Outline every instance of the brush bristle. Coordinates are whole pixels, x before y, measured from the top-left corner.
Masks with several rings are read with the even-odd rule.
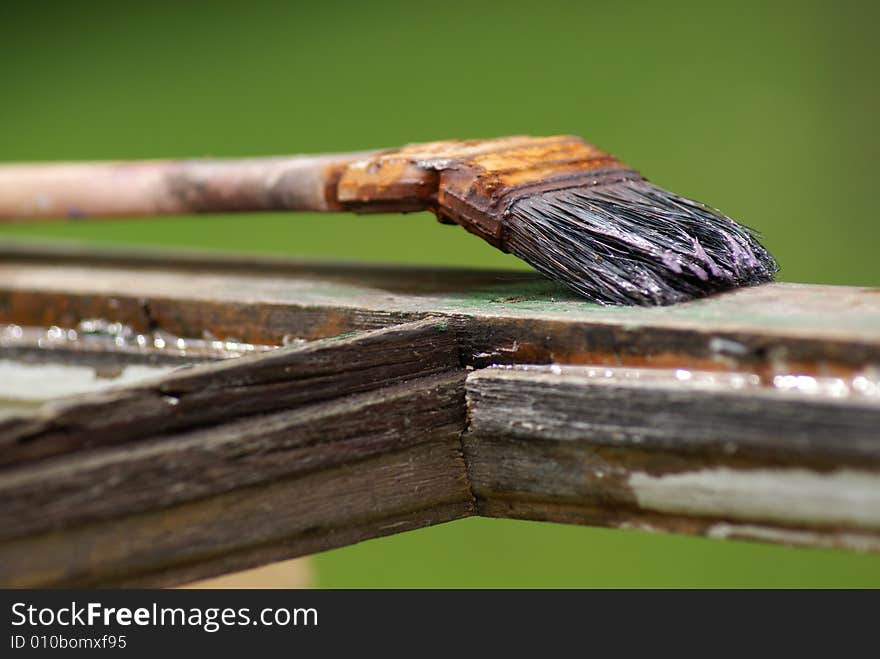
[[[505,247],[540,271],[594,302],[615,305],[665,305],[684,301],[731,288],[769,282],[778,270],[775,260],[758,242],[754,233],[711,207],[671,193],[643,180],[624,180],[611,183],[539,192],[515,201],[505,215]]]

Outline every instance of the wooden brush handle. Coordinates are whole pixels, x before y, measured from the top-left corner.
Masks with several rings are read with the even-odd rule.
[[[433,211],[442,222],[459,224],[501,250],[506,250],[502,219],[506,208],[516,199],[547,190],[599,184],[600,180],[642,177],[613,156],[574,136],[536,137],[518,136],[484,140],[450,141],[414,144],[397,149],[344,154],[236,159],[0,165],[0,221],[46,218],[147,215],[273,210],[350,211],[359,213]]]
[[[347,165],[365,157],[366,153],[308,156],[287,156],[239,159],[160,160],[132,162],[30,163],[0,165],[0,221],[26,221],[38,218],[73,218],[111,216],[127,216],[269,210],[341,210],[335,199],[335,183]]]

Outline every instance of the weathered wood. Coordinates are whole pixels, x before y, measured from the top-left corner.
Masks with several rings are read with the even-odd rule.
[[[699,372],[533,366],[488,368],[468,376],[469,428],[463,443],[478,513],[487,515],[671,530],[715,536],[737,536],[862,549],[880,549],[880,397],[835,389],[823,394],[822,386],[842,383],[804,383],[806,391],[770,389],[745,375]]]
[[[286,335],[308,339],[409,321],[431,315],[445,316],[462,331],[463,359],[474,367],[498,363],[558,363],[648,367],[676,367],[715,370],[748,370],[769,379],[776,373],[794,372],[818,375],[845,375],[880,361],[880,294],[876,289],[774,283],[664,308],[609,308],[586,303],[535,273],[412,268],[376,268],[291,262],[287,260],[160,253],[152,256],[129,252],[30,249],[20,246],[0,246],[0,321],[31,325],[72,327],[85,318],[117,320],[143,332],[158,328],[177,336],[201,336],[204,331],[219,339],[233,338],[256,344],[280,344]]]
[[[425,320],[412,324],[368,332],[351,338],[325,339],[298,347],[283,348],[262,354],[177,370],[165,377],[134,386],[62,399],[45,404],[37,413],[0,418],[0,465],[8,465],[82,449],[117,443],[129,443],[137,439],[228,419],[272,411],[363,391],[457,368],[459,361],[455,336],[435,321]]]
[[[249,568],[267,559],[280,560],[471,514],[472,507],[458,439],[429,442],[345,465],[239,489],[221,495],[169,507],[48,533],[28,536],[0,544],[0,583],[15,587],[57,585],[78,586],[138,584],[151,586],[185,582],[231,570]]]
[[[333,265],[205,255],[142,254],[0,247],[0,322],[16,326],[0,336],[0,359],[14,363],[82,365],[115,372],[130,364],[171,367],[199,360],[148,381],[56,400],[0,414],[0,583],[8,585],[163,585],[183,582],[472,514],[661,530],[880,552],[880,294],[872,289],[774,284],[661,309],[610,309],[584,303],[530,273]],[[113,326],[124,335],[68,339],[71,329]]]
[[[468,381],[468,396],[473,432],[503,437],[565,442],[587,439],[592,445],[666,451],[704,456],[721,455],[744,460],[800,464],[823,468],[843,465],[880,468],[880,391],[867,395],[841,379],[802,378],[802,390],[763,385],[755,375],[660,369],[600,368],[570,366],[487,367],[472,374]]]
[[[454,444],[465,427],[464,370],[457,370],[320,403],[300,404],[280,412],[256,415],[181,433],[173,433],[88,452],[81,451],[3,471],[0,480],[0,540],[162,508],[244,487],[347,465],[356,470],[358,461],[428,442]]]
[[[7,585],[84,585],[132,583],[155,585],[184,581],[259,564],[268,557],[285,558],[472,513],[472,505],[459,440],[465,426],[464,369],[460,367],[455,335],[441,322],[422,321],[174,371],[146,382],[48,402],[34,412],[7,417],[0,494],[5,504],[0,514],[0,583]]]
[[[174,337],[161,332],[136,333],[131,327],[98,319],[83,320],[77,327],[63,328],[55,326],[33,327],[10,324],[0,328],[0,349],[4,358],[31,363],[69,363],[79,365],[89,364],[99,368],[116,366],[123,362],[127,365],[138,364],[161,366],[188,365],[238,357],[246,354],[263,352],[274,349],[276,345],[255,345],[232,341]],[[291,343],[300,344],[305,340],[298,340]]]

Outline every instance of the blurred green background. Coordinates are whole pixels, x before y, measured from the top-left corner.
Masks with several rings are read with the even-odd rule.
[[[611,151],[663,186],[712,204],[760,231],[782,265],[782,280],[880,286],[873,171],[880,143],[874,124],[878,108],[877,3],[829,2],[642,3],[638,2],[341,2],[6,2],[0,8],[0,161],[250,155],[360,149],[455,137],[575,133]],[[321,554],[317,559],[319,581],[327,586],[624,586],[880,586],[880,557],[518,522],[472,519]],[[511,268],[526,267],[455,228],[440,225],[425,215],[368,217],[271,214],[4,227],[0,236],[248,250],[301,256]]]

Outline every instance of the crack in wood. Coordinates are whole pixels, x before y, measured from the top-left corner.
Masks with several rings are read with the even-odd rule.
[[[5,250],[12,267],[0,263],[0,321],[73,327],[87,317],[132,324],[135,329],[280,344],[287,335],[310,339],[306,344],[180,369],[148,382],[53,401],[0,417],[0,583],[7,585],[169,585],[475,514],[875,551],[880,550],[876,502],[880,476],[880,402],[871,396],[880,363],[880,297],[858,289],[773,284],[662,310],[604,310],[553,292],[533,275],[292,264],[269,260],[259,265],[206,256],[166,258]]]

